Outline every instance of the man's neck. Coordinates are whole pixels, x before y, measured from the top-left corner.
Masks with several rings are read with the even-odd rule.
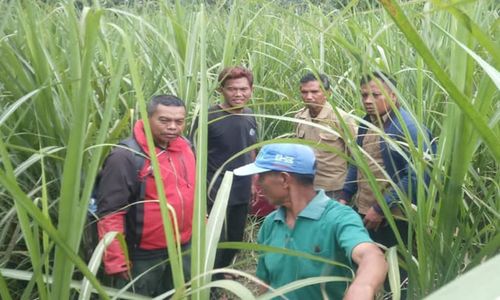
[[[391,115],[392,110],[388,110],[385,114],[381,115],[374,115],[370,116],[370,119],[373,124],[380,128],[383,128],[385,123],[386,123],[389,118],[390,113]]]
[[[169,144],[169,142],[163,143],[158,142],[157,140],[153,140],[154,142],[155,147],[157,147],[163,150],[167,149]]]
[[[238,107],[234,107],[227,105],[229,104],[223,103],[218,105],[220,106],[219,107],[225,111],[229,113],[236,114],[241,114],[243,112],[244,108],[244,106]]]
[[[299,215],[312,200],[316,196],[316,192],[313,188],[304,186],[290,191],[290,197],[289,201],[284,205],[286,212],[286,222],[290,228],[294,228],[295,222]]]
[[[309,108],[309,113],[311,117],[311,118],[315,118],[319,115],[323,108],[324,107],[319,105],[317,106],[309,107],[308,110]]]

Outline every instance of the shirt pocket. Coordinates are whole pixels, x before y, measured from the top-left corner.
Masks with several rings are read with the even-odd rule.
[[[317,260],[303,258],[299,260],[298,259],[300,267],[299,268],[301,273],[299,278],[308,278],[317,276],[324,275],[326,269],[328,265],[327,263]],[[314,256],[318,258],[328,259],[329,249],[324,249],[320,250],[319,248],[312,251],[308,251],[307,254]],[[318,245],[314,247],[319,247]]]
[[[322,143],[329,144],[333,144],[340,138],[338,135],[328,132],[320,132],[319,134],[320,142]]]

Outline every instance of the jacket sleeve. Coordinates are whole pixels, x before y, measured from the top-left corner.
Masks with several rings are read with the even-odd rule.
[[[101,171],[97,191],[97,215],[101,217],[114,213],[120,210],[126,210],[132,195],[136,195],[138,191],[138,173],[135,166],[133,153],[126,149],[115,148],[107,158]]]
[[[346,178],[344,184],[342,191],[342,198],[349,202],[353,199],[352,198],[356,193],[358,189],[357,174],[358,172],[356,164],[349,164],[348,166]],[[356,141],[357,145],[361,147],[363,140],[363,136],[366,132],[366,128],[361,126],[360,125],[357,129]]]
[[[356,193],[358,188],[357,177],[357,168],[355,165],[351,164],[348,167],[346,178],[344,184],[342,191],[342,198],[347,201],[350,202],[352,198]]]
[[[417,176],[415,170],[405,158],[401,158],[402,163],[396,171],[399,177],[397,181],[397,187],[414,203],[416,202],[417,184]],[[389,189],[384,195],[384,199],[388,206],[391,207],[395,205],[400,198],[396,189]],[[414,123],[410,120],[405,120],[412,143],[416,147],[418,144],[418,130]],[[424,175],[424,183],[427,188],[429,182],[429,175],[427,170]],[[428,151],[430,147],[425,140],[423,143],[423,152]],[[391,156],[401,155],[394,151],[389,151]],[[429,131],[425,128],[428,139],[431,140],[431,136]],[[408,139],[398,134],[398,139],[402,140],[406,140]],[[406,157],[410,157],[410,153],[404,148]],[[380,212],[380,208],[377,204],[376,210]]]
[[[409,190],[410,184],[414,190],[417,188],[415,183],[416,183],[415,173],[409,169],[407,164],[405,167],[407,170],[400,172],[405,175],[400,177],[400,179],[397,185],[400,190],[406,195],[412,199],[411,195],[409,195]],[[384,194],[384,200],[389,208],[391,208],[396,205],[399,199],[399,196],[396,189],[390,187]],[[373,207],[377,212],[381,213],[382,211],[379,205],[377,204]]]
[[[106,274],[110,275],[122,272],[128,270],[130,263],[126,260],[123,249],[122,249],[118,240],[114,238],[111,243],[106,249],[104,255],[104,268]],[[98,229],[99,239],[102,239],[106,233],[111,232],[118,232],[124,235],[125,231],[124,229],[125,217],[125,211],[119,211],[119,212],[107,215],[99,220],[97,225]]]
[[[125,223],[125,217],[128,211],[128,207],[129,201],[133,195],[137,195],[138,179],[137,171],[133,161],[134,157],[132,153],[125,149],[115,148],[107,158],[100,174],[99,185],[97,191],[97,213],[99,217],[98,225],[98,230],[99,238],[102,239],[106,233],[116,231],[126,236]],[[105,274],[113,274],[128,270],[129,263],[126,261],[124,253],[119,243],[115,238],[105,251],[104,260]]]

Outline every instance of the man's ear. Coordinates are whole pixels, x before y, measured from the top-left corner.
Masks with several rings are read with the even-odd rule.
[[[280,177],[284,184],[286,184],[286,186],[288,186],[292,177],[289,173],[285,172],[280,172]]]
[[[390,93],[391,99],[392,99],[394,104],[396,104],[398,99],[397,100],[397,96],[395,92],[391,89],[390,92],[391,90],[391,95]]]
[[[331,89],[327,89],[329,90],[325,90],[324,92],[327,99],[330,99],[333,93]]]

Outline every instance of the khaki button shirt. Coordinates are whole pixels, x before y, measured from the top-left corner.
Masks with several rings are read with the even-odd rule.
[[[369,127],[364,137],[362,147],[367,156],[366,159],[370,170],[373,174],[377,182],[378,187],[383,194],[390,185],[389,181],[384,174],[385,167],[380,146],[380,133]],[[366,178],[358,167],[357,182],[358,180],[358,189],[357,196],[355,199],[355,204],[361,214],[366,214],[370,208],[377,203],[375,195]],[[382,117],[382,122],[385,123],[388,117],[388,113]],[[377,124],[377,121],[372,123]]]
[[[347,164],[345,159],[341,156],[338,153],[347,153],[346,145],[343,138],[345,135],[341,125],[330,103],[326,102],[316,118],[312,118],[308,109],[304,108],[295,115],[295,118],[327,126],[338,134],[305,124],[297,124],[296,131],[296,137],[312,141],[332,147],[338,150],[337,153],[321,150],[314,148],[317,164],[317,172],[315,178],[314,184],[316,188],[320,188],[326,191],[334,191],[342,189],[345,179],[347,171]],[[338,109],[351,133],[354,138],[357,131],[356,122],[345,111]]]

